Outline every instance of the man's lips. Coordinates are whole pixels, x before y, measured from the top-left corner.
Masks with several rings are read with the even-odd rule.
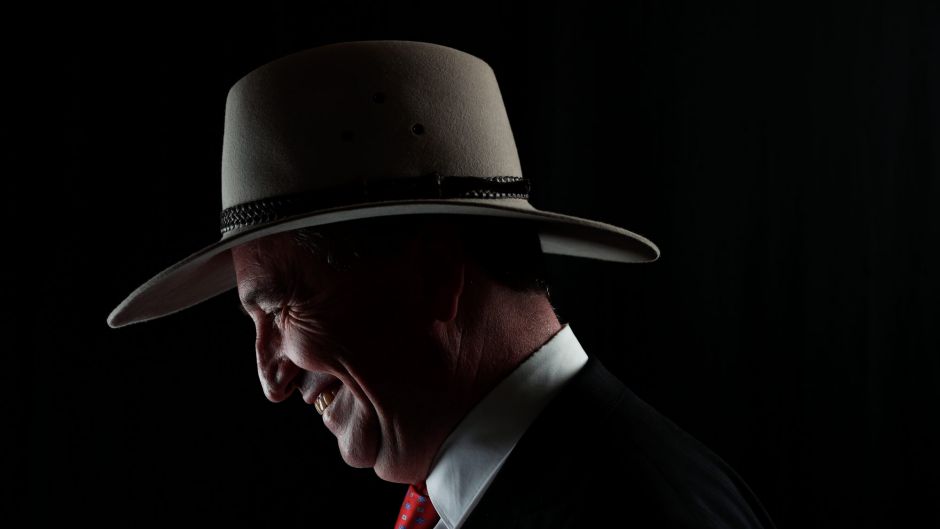
[[[306,403],[314,406],[318,413],[322,415],[323,411],[330,405],[338,390],[342,385],[341,381],[337,378],[321,372],[315,379],[306,384],[303,393],[303,399]]]

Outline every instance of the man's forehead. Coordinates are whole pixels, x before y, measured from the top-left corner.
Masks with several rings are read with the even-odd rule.
[[[244,286],[259,285],[273,286],[278,283],[282,282],[284,273],[283,267],[288,261],[290,248],[284,245],[282,240],[270,238],[257,239],[232,248],[231,254],[240,292]]]
[[[236,269],[240,266],[244,267],[251,266],[265,265],[282,259],[290,249],[285,243],[287,235],[283,234],[275,234],[246,242],[232,248],[231,253]]]

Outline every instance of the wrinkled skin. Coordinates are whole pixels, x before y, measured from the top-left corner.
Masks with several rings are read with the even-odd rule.
[[[237,246],[232,251],[240,300],[255,326],[258,373],[265,395],[273,402],[283,401],[297,389],[307,403],[312,405],[322,389],[335,389],[335,399],[322,415],[323,424],[336,436],[341,457],[352,467],[373,467],[380,478],[406,484],[425,478],[434,453],[463,414],[478,396],[476,370],[461,370],[468,363],[475,365],[479,359],[465,359],[459,350],[460,332],[454,321],[463,283],[463,265],[446,257],[455,253],[449,250],[429,256],[421,244],[410,245],[401,255],[339,272],[294,243],[288,234],[278,234]],[[252,297],[252,290],[265,295]]]

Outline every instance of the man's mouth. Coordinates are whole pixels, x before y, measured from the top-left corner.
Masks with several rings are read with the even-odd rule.
[[[342,382],[336,377],[323,372],[318,372],[305,379],[302,391],[303,399],[307,404],[312,404],[320,416],[331,405],[337,394],[342,387]]]

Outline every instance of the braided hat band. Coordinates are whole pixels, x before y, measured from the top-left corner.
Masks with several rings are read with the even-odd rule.
[[[308,192],[257,200],[223,209],[220,216],[220,229],[222,234],[241,228],[270,222],[302,213],[328,208],[351,205],[359,203],[417,199],[488,198],[505,198],[528,199],[531,184],[527,178],[514,176],[479,177],[475,176],[445,176],[433,172],[424,176],[383,179],[372,182],[364,179],[357,184],[349,184]]]

